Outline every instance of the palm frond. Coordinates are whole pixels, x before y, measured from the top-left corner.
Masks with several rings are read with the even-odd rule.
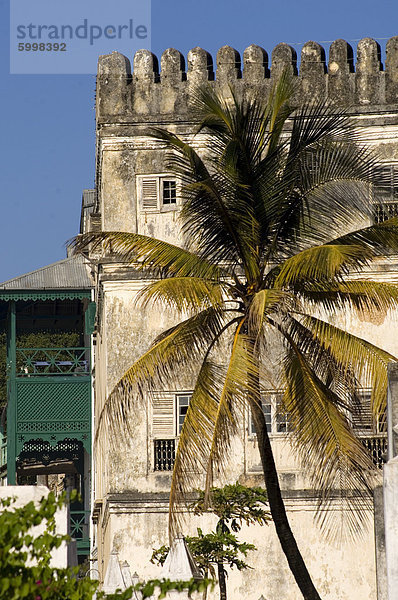
[[[297,302],[293,295],[286,291],[276,288],[266,288],[256,293],[251,301],[248,313],[248,326],[250,335],[256,340],[260,336],[266,315],[270,313],[278,312],[282,313],[287,310],[297,308]]]
[[[220,310],[225,306],[224,298],[232,287],[226,283],[219,283],[196,277],[172,277],[154,282],[144,287],[138,294],[137,299],[144,307],[154,303],[160,302],[175,309],[180,312],[184,312],[188,310],[202,310],[209,307]]]
[[[337,499],[347,508],[348,530],[352,535],[356,535],[363,525],[363,521],[366,516],[366,511],[353,510],[352,500],[361,502],[365,506],[371,507],[372,501],[371,492],[375,471],[368,452],[352,431],[345,414],[338,408],[338,402],[334,394],[314,373],[303,355],[295,345],[289,344],[290,348],[285,358],[285,370],[286,390],[283,401],[292,424],[297,448],[302,458],[304,469],[310,474],[314,487],[322,492],[321,502],[319,506],[318,517],[321,525],[328,530],[331,537],[339,532],[331,530],[334,521],[328,519],[328,510],[321,510],[322,504],[332,502]]]
[[[295,90],[292,77],[286,67],[282,72],[278,80],[274,84],[268,99],[265,113],[269,120],[269,127],[270,137],[267,149],[267,157],[271,156],[279,145],[282,132],[285,125],[286,121],[292,114],[296,108],[292,101]]]
[[[347,332],[333,325],[315,317],[307,315],[302,318],[303,325],[311,331],[312,335],[336,360],[343,372],[354,372],[362,387],[372,387],[372,397],[371,401],[373,414],[376,420],[383,414],[386,408],[387,388],[388,383],[387,376],[387,366],[389,362],[398,360],[394,356],[363,339]]]
[[[219,282],[223,278],[230,278],[231,274],[227,269],[217,265],[193,253],[172,244],[153,238],[139,234],[124,232],[103,232],[101,233],[88,233],[76,237],[73,242],[76,251],[81,252],[91,247],[93,249],[102,248],[106,251],[114,253],[120,260],[133,265],[138,270],[143,270],[155,275],[163,277],[171,276],[188,277],[201,277]]]
[[[226,169],[219,168],[218,173],[211,176],[206,166],[195,150],[176,136],[164,130],[157,129],[153,131],[153,136],[166,142],[172,152],[169,159],[169,164],[175,173],[179,175],[182,182],[182,190],[183,204],[180,216],[182,223],[182,229],[187,239],[193,239],[199,255],[203,255],[210,258],[214,262],[220,262],[227,261],[233,265],[244,262],[244,258],[249,256],[243,241],[248,240],[248,234],[242,238],[236,232],[241,231],[252,231],[252,217],[248,212],[247,203],[239,200],[235,193],[236,187],[231,182]],[[245,197],[244,185],[240,188]],[[234,202],[228,201],[232,197]]]
[[[248,338],[240,333],[245,320],[242,319],[235,332],[229,361],[220,396],[213,430],[212,441],[207,463],[205,490],[205,502],[209,502],[209,495],[214,483],[214,474],[216,467],[222,473],[225,465],[232,436],[238,432],[238,414],[243,415],[248,389],[248,374],[253,373],[253,366],[247,348]]]
[[[372,213],[371,184],[379,182],[376,157],[368,148],[358,143],[358,136],[347,114],[323,102],[302,106],[296,113],[293,119],[293,126],[289,141],[289,147],[279,172],[280,184],[275,194],[269,197],[269,219],[274,227],[274,236],[271,246],[272,250],[289,254],[312,243],[326,243],[332,236],[337,237],[342,229],[349,231],[357,228],[360,222],[370,218]]]
[[[360,245],[366,249],[370,249],[375,256],[384,256],[398,252],[398,217],[394,217],[384,222],[376,224],[357,230],[335,239],[330,243],[343,244],[349,244]]]
[[[352,142],[359,137],[354,128],[348,112],[334,106],[328,100],[320,100],[318,101],[301,104],[298,108],[293,118],[292,129],[290,140],[290,156],[296,156],[317,144],[332,140],[339,140]]]
[[[350,367],[350,362],[348,361],[344,364],[315,336],[310,328],[307,328],[303,322],[291,316],[289,320],[285,320],[283,329],[287,332],[307,361],[313,371],[322,382],[333,390],[336,405],[348,414],[358,408],[360,403],[357,391],[360,386],[355,370]]]
[[[372,320],[375,316],[378,320],[382,314],[386,315],[387,311],[396,309],[398,306],[398,287],[392,284],[364,279],[364,280],[347,279],[342,282],[334,282],[329,286],[323,286],[322,283],[318,284],[305,283],[301,288],[297,287],[296,290],[308,305],[321,306],[325,309],[334,312],[338,309],[352,309],[363,318],[367,320]]]
[[[301,283],[314,282],[329,282],[334,280],[340,276],[348,273],[349,269],[362,267],[368,263],[372,255],[371,252],[358,245],[329,245],[314,246],[296,254],[286,260],[269,274],[268,279],[274,278],[274,287],[278,289],[289,288],[293,289]]]
[[[207,502],[209,492],[213,483],[213,473],[216,466],[222,472],[233,435],[238,431],[238,415],[242,414],[246,399],[245,386],[246,369],[250,367],[245,349],[246,338],[239,334],[244,321],[240,319],[233,338],[231,354],[228,368],[218,366],[206,356],[198,375],[194,391],[189,404],[180,435],[173,471],[169,508],[169,535],[172,540],[181,521],[181,505],[186,503],[188,493],[198,485],[198,478],[206,471],[205,497]]]
[[[196,488],[207,466],[207,459],[210,452],[213,431],[217,413],[219,397],[221,392],[220,386],[225,370],[207,359],[203,363],[199,372],[194,389],[183,424],[176,452],[171,484],[169,506],[169,537],[172,541],[178,532],[182,517],[181,507],[186,503],[190,492]]]
[[[96,433],[97,439],[103,427],[119,432],[128,422],[128,417],[137,398],[144,396],[146,392],[167,385],[172,381],[177,381],[183,367],[187,370],[191,369],[196,370],[195,364],[204,354],[209,346],[219,335],[223,331],[224,321],[220,311],[209,308],[185,320],[166,331],[156,338],[149,350],[140,357],[122,376],[108,397],[98,417]]]

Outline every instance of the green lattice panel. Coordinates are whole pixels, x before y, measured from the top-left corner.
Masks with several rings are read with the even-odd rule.
[[[32,378],[28,381],[17,381],[17,425],[16,430],[18,447],[22,447],[23,443],[29,439],[39,438],[53,442],[66,438],[74,438],[84,441],[85,447],[89,445],[91,415],[90,404],[90,380],[81,381],[37,380]]]

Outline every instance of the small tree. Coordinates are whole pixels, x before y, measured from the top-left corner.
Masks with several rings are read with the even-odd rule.
[[[243,524],[256,524],[265,525],[270,519],[269,511],[263,508],[267,503],[266,491],[261,487],[249,488],[236,483],[222,488],[212,488],[210,495],[210,505],[205,502],[205,492],[200,490],[198,499],[190,506],[194,513],[199,516],[207,512],[215,514],[218,518],[215,532],[205,534],[198,528],[198,535],[193,537],[186,537],[186,541],[195,560],[204,577],[210,576],[215,577],[217,570],[220,593],[220,600],[227,600],[226,567],[242,570],[250,567],[243,559],[249,551],[258,549],[252,544],[239,541],[234,533],[239,532]],[[162,546],[161,548],[154,550],[151,561],[163,564],[169,551],[169,546]]]

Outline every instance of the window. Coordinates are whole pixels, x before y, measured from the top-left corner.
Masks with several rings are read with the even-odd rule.
[[[155,439],[154,442],[154,471],[172,471],[173,469],[175,458],[175,439]]]
[[[389,165],[385,165],[382,169],[382,175],[384,182],[384,187],[375,189],[374,194],[375,205],[374,210],[374,218],[376,223],[380,223],[398,215],[398,165],[391,164]]]
[[[358,391],[359,403],[355,404],[352,411],[351,416],[352,425],[353,429],[363,434],[378,434],[385,433],[387,430],[386,415],[381,415],[377,422],[373,417],[371,407],[371,389],[363,389]]]
[[[162,197],[163,205],[172,204],[176,204],[176,180],[168,180],[164,179],[166,180],[162,180]]]
[[[177,205],[177,180],[168,176],[158,175],[149,175],[147,176],[137,176],[137,182],[139,205],[139,209],[144,212],[160,212],[175,209]]]
[[[387,434],[386,436],[387,427],[386,414],[381,415],[379,419],[375,420],[372,414],[371,405],[371,389],[358,390],[357,400],[351,412],[351,420],[352,426],[362,443],[368,451],[376,468],[382,469],[386,460],[387,450]]]
[[[268,433],[288,433],[291,428],[288,415],[282,410],[282,398],[283,394],[280,392],[264,392],[262,396],[262,406],[265,418]],[[251,435],[255,435],[255,427],[250,416],[250,423],[249,432]]]
[[[183,423],[185,419],[192,394],[178,394],[176,396],[177,424],[177,435],[180,435]]]
[[[186,392],[176,393],[172,391],[159,391],[153,393],[152,402],[152,432],[154,460],[154,471],[171,471],[174,465],[176,446],[176,436],[180,435],[182,427],[188,408],[192,393]]]

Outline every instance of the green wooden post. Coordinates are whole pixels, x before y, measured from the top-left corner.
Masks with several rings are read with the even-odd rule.
[[[7,413],[7,481],[8,485],[16,485],[16,392],[16,304],[15,300],[11,300],[9,306],[7,324],[7,396],[8,400]]]

